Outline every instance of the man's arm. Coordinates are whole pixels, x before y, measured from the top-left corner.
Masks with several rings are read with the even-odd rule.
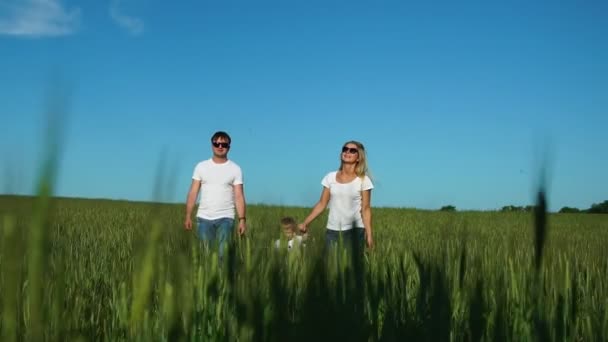
[[[193,179],[190,188],[188,192],[186,203],[186,215],[184,223],[185,230],[192,230],[192,213],[201,185],[201,181]]]
[[[245,233],[246,227],[246,204],[243,184],[238,184],[233,186],[234,188],[235,204],[238,217],[237,218],[239,226],[239,234],[241,235]]]

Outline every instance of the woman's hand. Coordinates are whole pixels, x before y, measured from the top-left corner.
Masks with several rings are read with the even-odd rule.
[[[307,233],[308,229],[307,225],[305,223],[302,223],[298,224],[298,226],[299,230],[303,233]]]
[[[367,247],[370,249],[372,249],[374,246],[373,238],[371,232],[366,231],[365,234]]]

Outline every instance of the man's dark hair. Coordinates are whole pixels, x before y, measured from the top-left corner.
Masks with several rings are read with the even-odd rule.
[[[220,138],[222,138],[228,142],[229,144],[231,143],[231,139],[227,132],[221,131],[216,131],[211,138],[211,142],[213,142]]]

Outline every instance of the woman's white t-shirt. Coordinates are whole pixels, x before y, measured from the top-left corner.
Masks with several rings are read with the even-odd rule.
[[[363,228],[364,226],[361,214],[361,192],[374,188],[371,180],[367,175],[362,178],[357,176],[353,181],[346,183],[340,183],[336,181],[337,170],[329,173],[322,179],[321,183],[324,187],[328,188],[330,192],[329,209],[329,213],[327,225],[327,229],[339,231],[352,229],[354,227]]]

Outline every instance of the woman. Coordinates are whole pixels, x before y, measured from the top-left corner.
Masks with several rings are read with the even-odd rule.
[[[365,242],[369,248],[373,247],[373,240],[371,220],[371,191],[373,185],[368,175],[366,156],[364,145],[356,141],[350,141],[344,144],[340,156],[341,163],[338,171],[329,172],[322,180],[323,188],[319,202],[314,206],[311,212],[299,226],[300,231],[307,232],[309,224],[323,212],[329,204],[329,213],[326,232],[326,241],[328,245],[337,242],[341,234],[344,243]]]

